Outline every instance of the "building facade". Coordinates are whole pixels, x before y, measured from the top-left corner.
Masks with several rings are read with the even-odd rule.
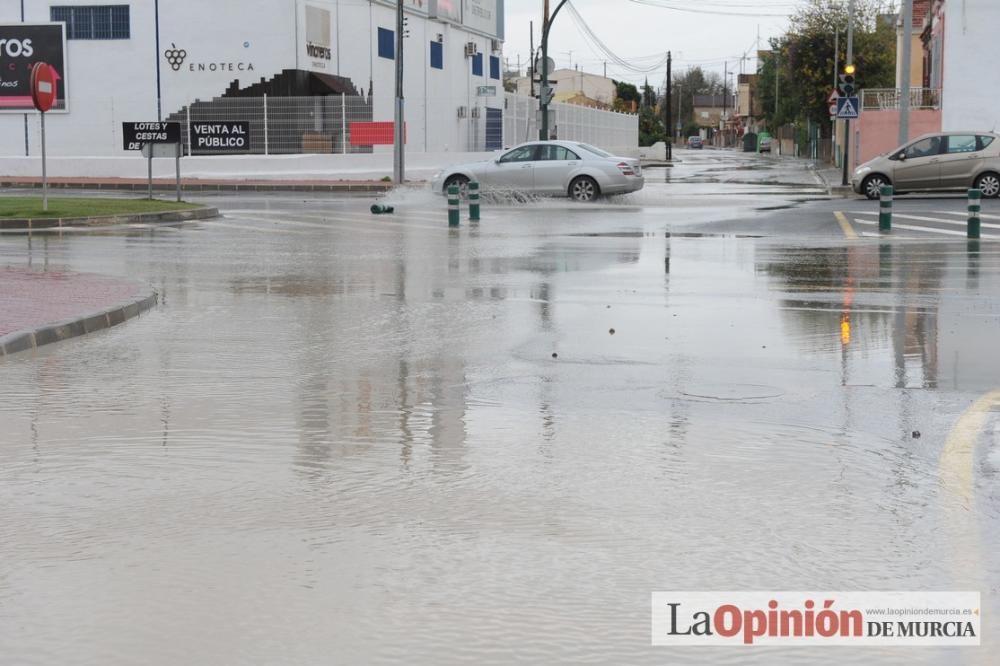
[[[342,95],[363,99],[365,121],[392,122],[394,114],[396,48],[396,3],[392,0],[243,0],[227,3],[198,0],[105,0],[114,4],[97,5],[87,0],[0,2],[1,24],[63,22],[67,25],[66,73],[68,111],[47,117],[47,142],[50,155],[122,155],[122,123],[183,118],[192,104],[211,105],[227,98],[257,95],[330,98]],[[409,150],[462,152],[500,147],[504,97],[501,76],[504,0],[405,0],[404,85]],[[38,155],[37,113],[0,113],[0,156]],[[336,138],[336,127],[327,148],[350,142],[347,136]],[[370,150],[386,150],[390,147],[375,145]]]
[[[548,76],[554,90],[554,95],[561,101],[567,101],[573,104],[571,100],[578,97],[583,100],[588,100],[604,105],[602,108],[609,108],[613,105],[617,95],[617,86],[613,80],[603,76],[589,73],[576,69],[563,68],[550,72]],[[516,94],[523,96],[532,96],[532,80],[528,77],[521,77],[516,80]],[[534,83],[534,94],[538,94],[538,84]],[[585,106],[593,106],[589,102]],[[539,71],[537,78],[541,76]]]

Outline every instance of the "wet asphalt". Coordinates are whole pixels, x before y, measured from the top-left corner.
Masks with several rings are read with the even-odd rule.
[[[1000,573],[1000,430],[992,414],[957,447],[955,428],[967,408],[1000,385],[1000,245],[931,233],[849,239],[833,212],[863,220],[878,204],[828,199],[805,163],[704,150],[669,170],[649,170],[643,192],[590,205],[500,197],[484,204],[482,222],[448,229],[444,200],[418,187],[388,196],[396,215],[372,217],[369,199],[304,195],[206,196],[226,217],[192,224],[36,235],[0,234],[0,265],[93,272],[148,281],[161,295],[158,308],[123,326],[0,361],[0,651],[5,662],[46,664],[589,663],[815,664],[987,664],[1000,638],[989,622],[979,650],[664,649],[650,647],[650,592],[660,590],[980,590],[986,619],[997,614]],[[961,211],[961,199],[942,197],[901,202],[910,213]]]

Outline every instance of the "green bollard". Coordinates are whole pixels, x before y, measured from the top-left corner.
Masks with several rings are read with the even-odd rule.
[[[394,213],[394,207],[382,204],[373,204],[370,209],[372,214],[377,215]]]
[[[885,185],[880,188],[880,203],[879,226],[879,231],[883,233],[891,233],[893,200],[894,188],[890,185]]]
[[[458,227],[460,224],[460,215],[459,198],[460,188],[456,185],[452,185],[448,187],[448,219],[450,227]]]
[[[480,219],[480,200],[479,183],[475,181],[468,182],[469,209],[470,221],[474,221],[478,222]]]
[[[968,218],[967,237],[970,239],[980,239],[981,235],[981,204],[982,192],[978,189],[970,189],[968,192]]]

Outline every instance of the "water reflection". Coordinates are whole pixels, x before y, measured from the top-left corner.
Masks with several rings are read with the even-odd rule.
[[[956,345],[968,332],[968,299],[978,287],[978,281],[966,279],[960,288],[953,279],[957,262],[965,260],[965,275],[978,274],[978,250],[970,246],[968,255],[941,253],[935,246],[882,243],[875,245],[801,249],[785,252],[760,264],[758,269],[778,281],[778,287],[789,295],[780,301],[785,321],[795,330],[793,338],[802,349],[813,352],[831,351],[839,340],[843,357],[845,382],[851,382],[852,366],[857,366],[857,380],[873,381],[897,388],[937,388],[942,372],[942,351]],[[891,358],[890,375],[877,378],[863,371],[871,366],[872,356]]]

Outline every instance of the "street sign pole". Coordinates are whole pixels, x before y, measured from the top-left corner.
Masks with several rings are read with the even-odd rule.
[[[148,155],[148,196],[149,200],[153,200],[153,154],[152,145],[150,145],[150,149]]]
[[[48,196],[47,175],[46,150],[45,113],[41,111],[41,143],[42,165],[43,197],[43,211],[48,212]]]
[[[404,26],[404,0],[397,0],[396,25],[397,30],[396,39],[395,87],[394,136],[394,181],[396,185],[402,185],[405,178],[405,136],[404,132],[405,114],[403,84],[404,69],[403,64]]]
[[[842,186],[849,186],[849,161],[851,138],[850,132],[851,122],[849,118],[845,122],[845,134],[844,138]],[[853,66],[854,26],[855,0],[850,0],[849,6],[846,66]]]
[[[176,150],[175,158],[176,176],[176,189],[177,201],[179,204],[182,200],[181,191],[180,162],[181,154],[181,143],[175,144]]]

